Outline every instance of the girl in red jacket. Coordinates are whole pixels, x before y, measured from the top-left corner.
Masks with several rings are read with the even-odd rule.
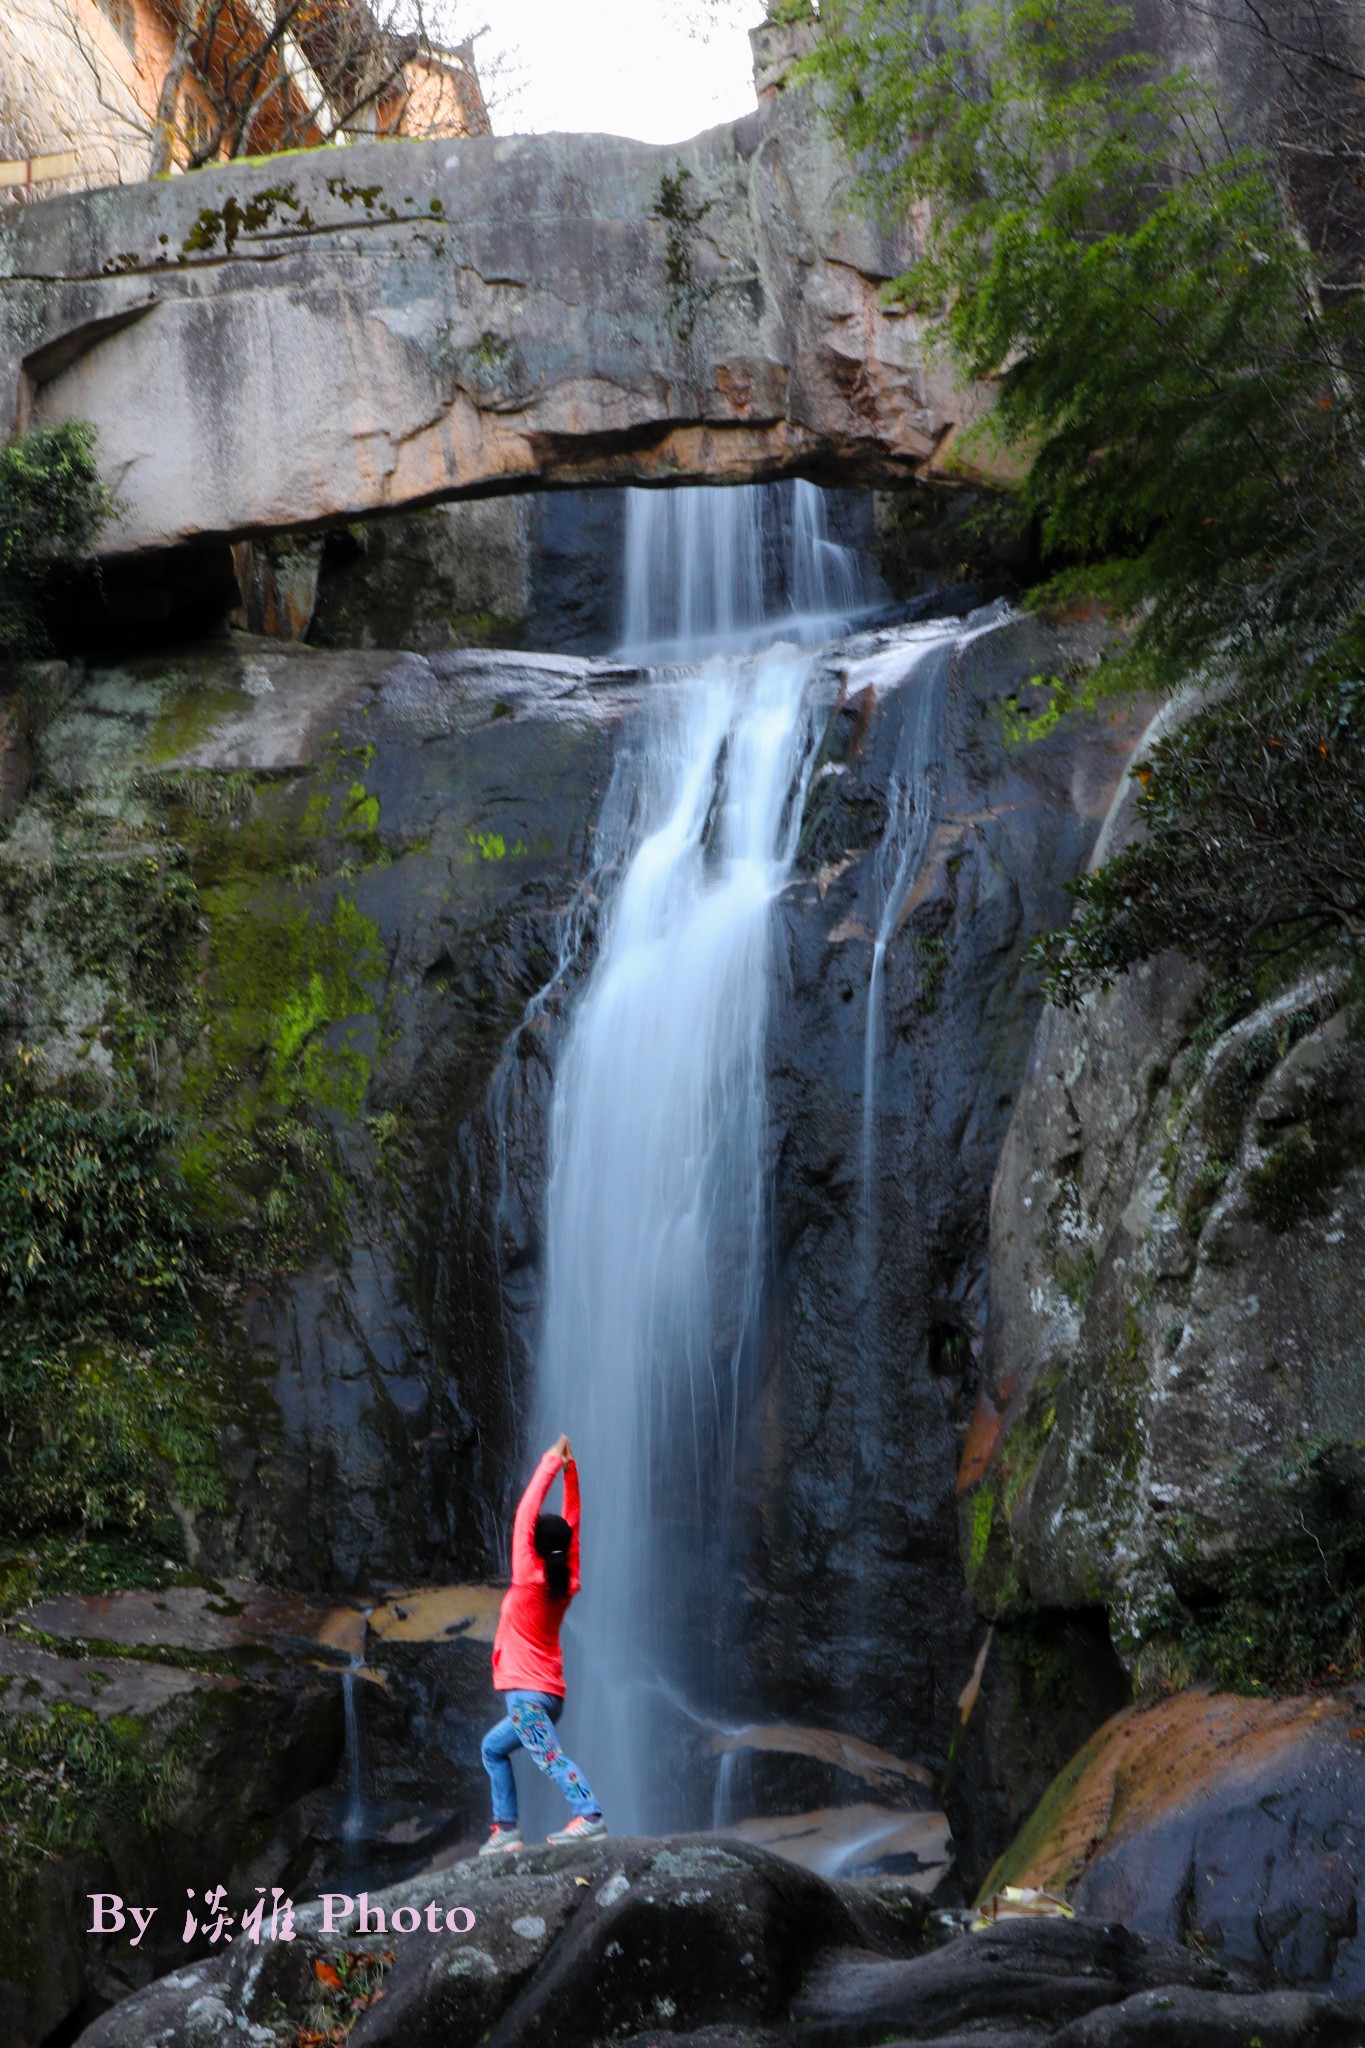
[[[492,1784],[493,1826],[482,1856],[523,1847],[511,1757],[520,1745],[529,1751],[538,1767],[559,1786],[574,1814],[565,1827],[547,1837],[550,1843],[570,1843],[607,1833],[603,1815],[580,1771],[557,1745],[553,1732],[564,1705],[564,1679],[559,1637],[563,1617],[579,1587],[579,1490],[577,1470],[566,1435],[543,1455],[517,1509],[512,1534],[512,1583],[503,1600],[492,1655],[494,1688],[504,1694],[508,1714],[484,1738],[480,1754]],[[563,1471],[564,1516],[541,1512],[553,1481]]]

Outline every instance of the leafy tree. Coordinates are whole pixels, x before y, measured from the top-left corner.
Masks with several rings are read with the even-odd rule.
[[[0,656],[14,664],[47,648],[47,602],[54,571],[87,558],[114,507],[97,471],[97,431],[87,422],[75,421],[25,434],[0,449]]]
[[[1271,675],[1332,645],[1365,600],[1365,466],[1357,392],[1365,357],[1365,322],[1357,290],[1337,290],[1318,272],[1266,159],[1230,147],[1208,92],[1188,73],[1167,74],[1123,41],[1129,18],[1105,0],[1028,0],[939,11],[890,0],[823,0],[821,42],[806,67],[826,82],[837,127],[864,164],[864,190],[892,215],[913,207],[923,230],[920,256],[894,291],[939,318],[941,335],[965,374],[996,380],[998,400],[991,429],[1026,465],[1017,493],[1056,565],[1048,593],[1097,592],[1136,623],[1130,642],[1111,662],[1110,681],[1170,684],[1209,664]]]

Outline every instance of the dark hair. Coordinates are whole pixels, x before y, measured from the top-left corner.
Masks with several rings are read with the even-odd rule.
[[[548,1589],[553,1599],[565,1599],[569,1596],[570,1578],[568,1556],[572,1533],[569,1523],[560,1515],[549,1513],[538,1515],[534,1526],[533,1543],[536,1552],[545,1563]]]

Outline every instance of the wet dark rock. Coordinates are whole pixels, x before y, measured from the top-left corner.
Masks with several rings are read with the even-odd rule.
[[[1146,1814],[1132,1814],[1095,1855],[1075,1893],[1082,1911],[1113,1915],[1145,1931],[1197,1941],[1204,1951],[1240,1963],[1278,1985],[1329,1989],[1337,1995],[1365,1997],[1365,1759],[1348,1726],[1358,1709],[1349,1707],[1304,1723],[1289,1747],[1267,1742],[1268,1754],[1243,1753],[1231,1767],[1187,1781],[1183,1797]]]
[[[346,1109],[305,1104],[347,1191],[342,1240],[325,1235],[229,1295],[214,1345],[243,1417],[222,1439],[233,1510],[191,1522],[202,1561],[317,1590],[497,1576],[516,1481],[536,1313],[548,1103],[567,1010],[592,952],[590,901],[579,954],[558,965],[566,913],[582,886],[618,737],[638,715],[645,677],[618,663],[475,651],[420,656],[317,650],[234,636],[222,646],[91,672],[42,737],[42,772],[68,808],[57,821],[40,800],[23,807],[3,851],[33,901],[70,818],[118,860],[156,825],[159,788],[174,791],[169,830],[184,837],[206,928],[200,966],[210,1006],[252,1000],[255,1032],[222,1082],[223,1144],[211,1156],[226,1211],[257,1230],[269,1183],[241,1166],[234,1115],[249,1117],[272,1008],[293,994],[252,980],[282,919],[326,926],[342,903],[369,936],[374,977],[317,1041],[357,1062],[364,1088]],[[913,688],[872,688],[867,665],[897,661],[895,636],[863,634],[820,685],[826,732],[796,880],[780,912],[771,1043],[778,1270],[743,1500],[749,1555],[725,1649],[752,1716],[848,1730],[906,1760],[940,1768],[978,1641],[957,1566],[953,1479],[978,1373],[988,1189],[1037,1004],[1021,963],[1027,939],[1064,912],[1064,883],[1084,859],[1129,745],[1129,728],[1106,719],[1018,753],[1003,743],[1002,708],[1032,673],[1070,652],[1033,619],[978,634],[955,658],[935,830],[921,880],[887,954],[876,1120],[881,1312],[866,1312],[859,1248],[862,1059],[875,859]],[[372,1712],[385,1763],[376,1797],[478,1804],[479,1656],[415,1653]],[[63,954],[47,924],[18,932],[8,999],[23,1043],[44,1045],[53,1070],[108,1080],[126,993]],[[158,1087],[171,1110],[198,1048],[165,1038]],[[398,1768],[398,1728],[421,1729],[432,1763]],[[708,1814],[716,1762],[695,1742],[696,1815]]]
[[[944,1939],[920,1900],[893,1880],[832,1884],[732,1842],[696,1837],[657,1842],[610,1842],[458,1864],[368,1898],[370,1935],[359,1938],[344,1920],[324,1936],[317,1906],[300,1912],[296,1943],[239,1949],[174,1974],[102,2018],[81,2037],[82,2048],[210,2048],[229,2043],[265,2048],[282,2010],[296,2026],[318,1991],[314,1962],[333,1963],[351,1947],[392,1948],[383,1997],[355,2022],[355,2048],[440,2048],[477,2039],[497,2048],[544,2042],[575,2048],[606,2040],[692,2048],[864,2048],[900,2041],[994,2048],[1182,2048],[1210,2042],[1243,2048],[1263,2024],[1266,2048],[1348,2048],[1365,2007],[1289,1994],[1260,1995],[1234,1972],[1192,1950],[1101,1922],[1053,1918],[1005,1923],[978,1935]],[[393,1910],[435,1907],[436,1932],[391,1932]],[[457,1904],[473,1910],[469,1932],[447,1931],[443,1916]]]
[[[1044,2040],[1070,2021],[1152,1986],[1186,1985],[1217,1992],[1241,1986],[1225,1969],[1173,1944],[1147,1939],[1118,1926],[1089,1921],[1050,1918],[1007,1922],[950,1943],[934,1953],[898,1962],[840,1957],[817,1969],[794,2009],[810,2048],[845,2048],[855,2042],[885,2040],[899,2034],[932,2040],[978,2024],[1045,2026]]]
[[[138,1761],[165,1774],[165,1797],[150,1807],[146,1790],[100,1804],[96,1839],[7,1873],[10,1922],[0,1943],[0,2048],[33,2048],[83,2009],[95,2011],[126,1996],[189,1954],[180,1938],[187,1889],[200,1897],[207,1883],[277,1882],[287,1874],[287,1857],[261,1851],[280,1814],[333,1777],[341,1756],[340,1691],[308,1661],[280,1659],[248,1676],[157,1661],[159,1646],[132,1645],[93,1656],[45,1635],[46,1648],[12,1633],[0,1640],[0,1741],[20,1715],[81,1712],[116,1730],[123,1744],[135,1744]],[[96,1891],[161,1906],[143,1940],[93,1934],[89,1895]],[[246,1871],[254,1850],[260,1875]]]
[[[402,647],[424,654],[471,645],[555,644],[564,651],[581,652],[574,642],[528,642],[524,629],[529,606],[534,549],[530,500],[505,496],[359,522],[330,531],[323,541],[316,600],[306,638],[319,647]]]
[[[914,1944],[923,1925],[924,1906],[892,1883],[871,1891],[831,1886],[761,1851],[704,1839],[612,1843],[460,1864],[370,1899],[389,1917],[406,1902],[470,1907],[476,1916],[472,1932],[389,1936],[396,1958],[381,2003],[365,2016],[359,2041],[429,2048],[455,2040],[587,2042],[688,2016],[697,2023],[744,2017],[756,2021],[783,2017],[816,1948],[828,1938]],[[194,2024],[205,2026],[204,2042],[236,2040],[268,2014],[277,1995],[294,2009],[311,1982],[313,1957],[333,1955],[356,1937],[321,1935],[317,1908],[301,1915],[299,1944],[234,1953],[192,1974],[168,1980],[110,2014],[84,2037],[86,2048],[131,2048],[158,2037],[169,2048],[194,2041]]]
[[[1365,1762],[1354,1729],[1362,1701],[1320,1693],[1253,1700],[1200,1689],[1128,1709],[1100,1729],[1047,1793],[989,1881],[1068,1891],[1078,1908],[1230,1962],[1267,1984],[1359,1997],[1365,1994],[1365,1942],[1360,1934],[1365,1891]]]
[[[530,548],[528,614],[523,639],[526,646],[588,655],[605,654],[617,641],[622,617],[625,501],[620,491],[548,493],[532,501],[529,513]]]
[[[1055,1779],[1099,1726],[1129,1703],[1131,1684],[1112,1646],[1104,1612],[1046,1612],[996,1624],[984,1666],[981,1692],[957,1748],[943,1796],[953,1820],[955,1853],[964,1885],[972,1895],[979,1889],[1001,1849],[1017,1835]]]
[[[1247,2048],[1258,2042],[1261,2048],[1358,2048],[1365,2035],[1365,2009],[1357,2003],[1346,2005],[1325,1996],[1289,1992],[1219,1995],[1181,1985],[1143,1992],[1112,2007],[1090,2014],[1053,2037],[1053,2048]]]
[[[1067,657],[1037,619],[1021,618],[962,644],[946,678],[941,772],[927,854],[886,954],[875,1087],[872,1268],[862,1234],[863,1056],[876,903],[876,852],[888,819],[890,785],[919,682],[877,690],[878,637],[853,642],[840,667],[842,691],[807,805],[802,861],[781,913],[771,1048],[777,1265],[752,1500],[754,1555],[738,1646],[757,1697],[782,1698],[793,1718],[850,1727],[868,1740],[941,1769],[982,1632],[962,1591],[954,1481],[980,1368],[986,1289],[986,1221],[997,1156],[1024,1070],[1039,999],[1022,957],[1030,938],[1067,915],[1066,881],[1085,863],[1132,741],[1132,723],[1097,721],[1025,749],[1005,743],[1007,705],[1037,669]]]
[[[871,1799],[893,1807],[922,1810],[933,1805],[933,1777],[923,1766],[908,1763],[855,1738],[832,1730],[785,1725],[748,1727],[735,1735],[714,1738],[711,1747],[726,1769],[725,1803],[728,1819],[750,1813],[768,1815],[796,1814],[810,1808]]]

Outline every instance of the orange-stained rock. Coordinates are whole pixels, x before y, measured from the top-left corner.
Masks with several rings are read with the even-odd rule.
[[[1005,1417],[992,1401],[988,1392],[983,1389],[979,1395],[964,1445],[955,1488],[959,1496],[979,1482],[986,1472],[1004,1427]]]
[[[1365,1763],[1359,1705],[1348,1696],[1300,1695],[1277,1699],[1248,1698],[1198,1689],[1127,1709],[1105,1723],[1059,1776],[982,1887],[986,1893],[1005,1883],[1065,1890],[1079,1910],[1173,1939],[1186,1939],[1292,1984],[1329,1984],[1353,1994],[1365,1986],[1362,1894],[1365,1890]]]

